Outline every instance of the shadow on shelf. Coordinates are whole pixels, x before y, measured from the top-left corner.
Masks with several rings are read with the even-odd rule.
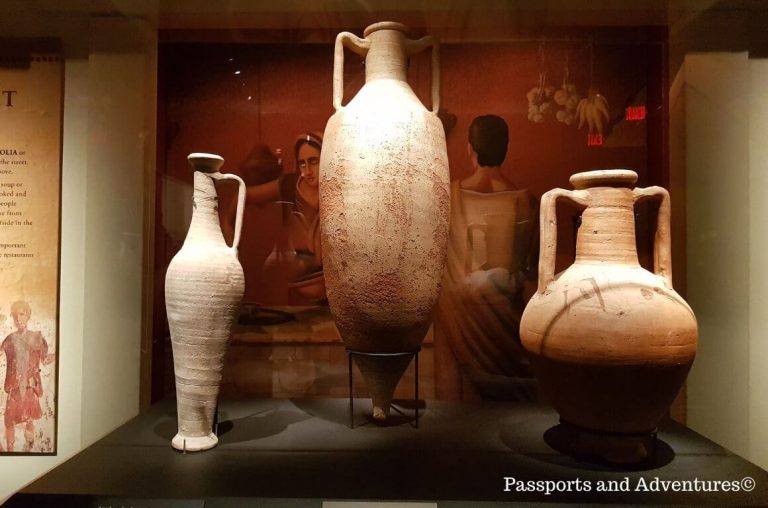
[[[500,440],[510,449],[535,461],[581,470],[602,471],[647,471],[660,468],[672,462],[675,457],[675,452],[668,444],[659,438],[655,438],[655,452],[644,461],[633,464],[616,464],[592,455],[579,455],[574,452],[573,445],[573,436],[561,423],[546,430],[541,438],[555,453],[546,453],[536,452],[530,449],[530,444],[526,441],[521,441],[521,437],[529,437],[520,434],[514,426],[508,425],[501,428],[499,435]]]
[[[219,416],[220,420],[217,431],[220,445],[245,442],[266,438],[283,432],[289,425],[310,419],[312,417],[298,412],[275,408],[271,408],[234,419],[230,419],[226,412],[222,412]],[[172,419],[162,421],[153,428],[155,434],[166,440],[171,440],[178,430],[176,412],[167,414]]]
[[[279,409],[258,413],[232,420],[221,421],[219,425],[219,435],[221,444],[240,443],[261,439],[276,435],[284,431],[292,424],[307,420],[311,417],[297,412]]]
[[[372,418],[370,400],[360,399],[355,399],[355,426],[363,426],[394,427],[406,424],[412,425],[415,421],[415,413],[416,401],[409,399],[399,399],[391,401],[393,410],[384,422],[377,421]],[[292,403],[299,409],[312,417],[318,418],[338,425],[349,426],[349,410],[348,399],[340,399],[338,404],[329,405],[327,399],[291,399]],[[418,401],[419,416],[421,419],[426,408],[426,403],[423,399]],[[364,422],[360,422],[360,413],[363,413]],[[407,412],[402,412],[401,409]]]

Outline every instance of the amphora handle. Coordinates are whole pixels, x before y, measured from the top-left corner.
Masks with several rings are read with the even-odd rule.
[[[547,192],[542,196],[540,210],[540,242],[539,265],[538,292],[543,293],[554,278],[557,247],[557,200],[563,198],[583,207],[588,206],[589,194],[587,190],[568,190],[556,188]]]
[[[365,57],[370,47],[370,41],[360,38],[349,32],[342,32],[337,35],[335,43],[333,79],[333,108],[338,111],[344,107],[342,104],[344,91],[344,47],[348,48],[359,55]]]
[[[431,112],[436,115],[440,109],[441,89],[440,57],[439,52],[440,48],[438,40],[431,36],[426,36],[416,40],[406,40],[406,49],[409,56],[417,53],[429,47],[432,47],[431,62],[432,77],[431,88],[431,97],[432,101],[431,108]]]
[[[672,281],[671,238],[671,205],[669,193],[666,189],[658,186],[643,188],[637,188],[633,189],[634,202],[636,204],[650,199],[659,200],[659,207],[655,238],[654,243],[654,273],[664,279],[666,284],[670,289],[673,288]]]
[[[337,35],[335,43],[333,85],[333,106],[336,111],[343,109],[344,79],[344,47],[348,48],[362,57],[366,56],[371,44],[369,39],[360,38],[349,32],[342,32]],[[405,49],[408,56],[415,54],[429,47],[432,48],[431,64],[432,70],[431,97],[432,101],[431,110],[433,114],[437,114],[440,107],[440,89],[441,85],[440,70],[439,43],[433,36],[428,36],[415,40],[405,39]]]
[[[217,172],[209,174],[211,178],[219,180],[235,180],[238,184],[238,196],[235,221],[235,227],[232,248],[236,254],[239,244],[241,235],[245,203],[246,187],[244,181],[239,176],[232,174],[225,174]]]

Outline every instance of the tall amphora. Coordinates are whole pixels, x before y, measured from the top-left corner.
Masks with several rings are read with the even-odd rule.
[[[171,442],[174,448],[186,451],[202,451],[216,446],[218,439],[212,430],[226,349],[244,292],[244,273],[236,255],[242,227],[245,192],[245,185],[238,176],[218,172],[225,160],[214,154],[193,153],[187,158],[194,170],[193,214],[188,234],[181,249],[172,260],[167,270],[165,286],[166,307],[171,336],[175,374],[178,420],[178,432]],[[228,246],[220,229],[217,198],[214,179],[222,180],[229,179],[238,181],[239,189],[233,245]]]
[[[522,315],[520,334],[523,345],[530,355],[543,394],[560,414],[568,443],[561,443],[567,452],[614,463],[632,463],[645,461],[653,446],[653,432],[680,389],[694,360],[697,341],[697,324],[693,311],[672,287],[669,193],[661,187],[633,188],[638,174],[628,170],[602,170],[574,174],[570,180],[576,190],[553,189],[542,196],[540,217],[541,233],[538,289]],[[557,234],[556,204],[560,200],[571,201],[584,208],[577,236],[575,262],[561,273],[554,275]],[[634,206],[640,201],[650,199],[660,201],[654,246],[654,273],[640,267],[636,248]]]
[[[437,115],[439,107],[439,75],[438,44],[430,37],[414,40],[407,39],[407,28],[399,23],[383,22],[366,27],[363,40],[350,33],[340,33],[336,39],[333,83],[335,112],[326,126],[320,164],[320,219],[327,293],[334,319],[348,349],[364,353],[399,353],[418,350],[427,332],[438,296],[446,255],[450,206],[448,165],[444,129]],[[367,383],[373,402],[373,417],[379,420],[387,417],[393,392],[411,358],[406,355],[354,355],[355,360]],[[427,110],[406,82],[408,56],[432,46],[432,110]],[[344,46],[365,57],[366,80],[361,90],[346,106],[342,105],[343,92]]]

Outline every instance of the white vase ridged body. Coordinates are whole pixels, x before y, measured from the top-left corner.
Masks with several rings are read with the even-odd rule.
[[[171,442],[174,448],[189,451],[205,450],[216,445],[217,439],[212,428],[226,349],[244,292],[244,274],[237,257],[237,250],[227,245],[220,229],[215,187],[212,178],[197,170],[194,174],[194,210],[189,232],[181,249],[172,260],[167,271],[165,288],[167,313],[171,334],[175,374],[178,417],[178,433]]]
[[[327,293],[334,318],[347,348],[368,352],[404,352],[418,349],[428,329],[439,293],[447,246],[450,207],[448,166],[444,129],[438,117],[423,106],[399,71],[405,59],[403,34],[394,30],[383,30],[368,36],[371,42],[366,61],[367,73],[366,84],[347,106],[339,109],[330,119],[325,131],[320,170],[320,219]],[[389,366],[387,375],[366,374],[368,360],[357,359],[374,397],[374,407],[388,413],[388,395],[377,396],[373,378],[392,378],[400,368]]]

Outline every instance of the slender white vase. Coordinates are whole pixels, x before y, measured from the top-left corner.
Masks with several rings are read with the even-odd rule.
[[[171,442],[174,448],[186,451],[202,451],[216,446],[218,440],[213,431],[213,423],[226,349],[244,292],[244,273],[236,255],[242,227],[245,192],[245,183],[235,175],[218,173],[225,160],[218,155],[194,153],[187,158],[194,170],[193,216],[185,242],[168,267],[165,285],[166,306],[172,342],[177,400],[178,432]],[[239,189],[234,238],[232,248],[226,244],[219,224],[218,201],[213,179],[238,181]]]

